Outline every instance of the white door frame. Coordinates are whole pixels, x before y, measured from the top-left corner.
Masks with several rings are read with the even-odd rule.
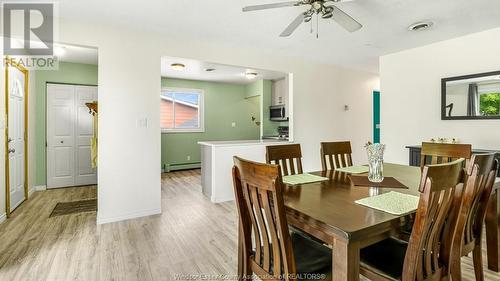
[[[92,84],[84,84],[72,83],[56,82],[52,82],[48,81],[45,83],[46,99],[46,112],[45,117],[47,121],[46,130],[45,146],[46,164],[46,178],[45,178],[48,190],[49,189],[64,188],[66,187],[54,187],[50,188],[48,184],[49,173],[48,170],[49,164],[48,145],[49,141],[48,124],[48,116],[49,112],[48,111],[49,101],[48,90],[47,90],[49,85],[65,85],[79,87],[77,86],[90,87],[96,87],[98,90],[98,85]],[[76,182],[74,186],[83,186],[80,184],[76,184]],[[72,159],[74,160],[76,166],[76,159]],[[73,145],[76,146],[76,143]],[[76,134],[75,137],[76,139]],[[70,187],[72,186],[67,186]]]
[[[5,94],[6,110],[5,133],[5,171],[6,183],[5,187],[6,197],[6,216],[10,217],[11,212],[10,199],[10,176],[9,149],[8,135],[9,123],[9,67],[14,67],[24,74],[25,79],[24,92],[24,130],[25,128],[24,137],[24,189],[25,201],[29,200],[28,183],[28,116],[29,72],[27,69],[11,60],[7,57],[6,61],[5,76]]]

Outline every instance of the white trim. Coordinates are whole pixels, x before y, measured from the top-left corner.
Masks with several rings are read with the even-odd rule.
[[[28,196],[30,199],[32,195],[35,191],[36,193],[36,190],[34,186],[32,186],[32,187],[28,189]]]
[[[4,213],[0,215],[0,224],[4,222],[7,218],[6,213]]]
[[[45,185],[38,185],[40,186],[35,186],[33,187],[35,191],[43,191],[47,190],[47,186]]]
[[[157,209],[153,209],[136,212],[131,213],[123,215],[105,218],[100,217],[98,212],[97,219],[97,223],[98,225],[116,222],[132,219],[149,216],[160,214],[162,213],[161,208]]]
[[[195,108],[198,108],[199,114],[198,113],[199,121],[199,128],[193,128],[181,129],[183,128],[168,129],[162,128],[160,133],[200,133],[205,132],[204,122],[205,120],[204,99],[205,91],[202,89],[177,88],[173,87],[162,87],[161,92],[183,92],[190,93],[194,93],[199,95],[199,105]],[[185,104],[189,104],[181,101],[175,101],[173,105],[174,109],[174,116],[175,114],[175,103]],[[162,96],[160,92],[160,98],[166,98]],[[188,105],[193,106],[192,103]]]

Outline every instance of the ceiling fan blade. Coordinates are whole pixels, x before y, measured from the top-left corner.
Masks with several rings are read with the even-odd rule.
[[[333,9],[332,14],[332,19],[334,20],[341,26],[345,29],[350,32],[354,32],[362,28],[364,26],[358,22],[349,15],[340,9],[335,6],[332,6]]]
[[[252,11],[269,9],[285,7],[297,6],[301,4],[301,2],[299,1],[290,1],[288,2],[276,3],[272,4],[268,4],[249,6],[245,7],[241,10],[244,12]]]
[[[287,37],[291,35],[303,22],[305,18],[305,14],[303,13],[301,13],[280,35],[280,37]]]

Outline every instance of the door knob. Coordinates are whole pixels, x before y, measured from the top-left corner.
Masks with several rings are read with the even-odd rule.
[[[9,149],[8,152],[11,153],[15,153],[16,150],[14,149]]]

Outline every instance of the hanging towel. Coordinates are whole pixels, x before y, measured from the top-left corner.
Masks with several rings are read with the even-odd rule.
[[[91,141],[91,158],[92,168],[97,168],[97,164],[98,146],[98,115],[96,112],[93,116],[93,135]]]

